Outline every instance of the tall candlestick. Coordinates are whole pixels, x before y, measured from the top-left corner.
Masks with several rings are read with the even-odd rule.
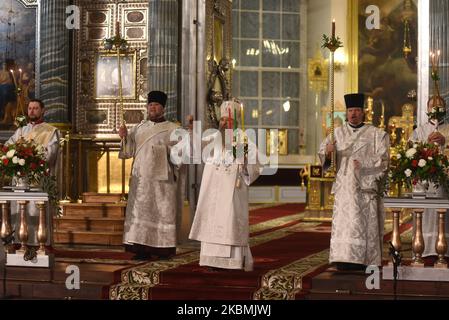
[[[335,38],[335,34],[336,28],[335,23],[335,19],[333,19],[332,24],[332,38]]]
[[[243,105],[242,103],[240,104],[241,110],[241,126],[243,132],[245,130],[244,125],[244,112]]]

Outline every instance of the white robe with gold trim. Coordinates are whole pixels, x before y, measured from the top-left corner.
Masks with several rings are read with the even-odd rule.
[[[253,261],[248,242],[249,235],[248,200],[249,185],[256,180],[260,173],[260,166],[256,164],[252,165],[246,165],[233,163],[226,164],[223,157],[219,157],[205,164],[197,207],[189,238],[195,240],[201,241],[200,265],[231,269],[244,269],[248,271],[253,270]]]
[[[126,244],[139,244],[154,247],[168,248],[176,246],[177,242],[178,221],[182,211],[182,190],[181,186],[182,176],[179,169],[170,162],[170,134],[179,126],[169,121],[154,123],[150,121],[145,121],[131,129],[119,154],[119,158],[134,158],[130,180],[123,241]]]
[[[376,196],[377,186],[376,180],[386,173],[389,161],[389,137],[385,132],[371,125],[365,125],[361,128],[353,130],[347,123],[340,127],[335,129],[335,138],[337,150],[337,176],[332,189],[335,198],[334,202],[329,262],[342,262],[381,266],[384,220],[384,213],[382,201]],[[330,135],[322,143],[319,152],[320,158],[326,169],[325,152],[326,144],[330,142]],[[355,169],[353,160],[358,160],[361,164],[361,170]]]

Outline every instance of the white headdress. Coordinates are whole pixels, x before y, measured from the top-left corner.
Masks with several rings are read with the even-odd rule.
[[[234,111],[238,111],[240,107],[240,104],[237,102],[233,100],[229,100],[231,101],[223,101],[223,102],[220,107],[220,111],[221,117],[229,117],[229,113],[230,114],[232,119],[234,118]]]

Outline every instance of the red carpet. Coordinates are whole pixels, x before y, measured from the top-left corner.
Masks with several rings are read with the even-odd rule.
[[[284,204],[276,206],[265,208],[256,209],[250,211],[249,220],[249,224],[251,225],[282,217],[299,213],[305,211],[305,204],[297,204],[291,203],[293,204]]]
[[[271,270],[279,268],[328,248],[331,234],[321,233],[292,233],[285,237],[252,247],[252,252],[255,259],[253,272],[245,272],[238,270],[211,271],[207,268],[198,266],[198,261],[165,271],[160,274],[160,284],[150,289],[149,299],[155,300],[164,299],[176,300],[181,299],[218,299],[222,300],[233,299],[252,299],[255,292],[260,288],[262,276]]]

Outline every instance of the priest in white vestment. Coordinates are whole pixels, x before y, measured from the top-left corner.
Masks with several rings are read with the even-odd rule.
[[[231,115],[231,121],[235,121],[234,116],[234,110],[240,110],[240,105],[232,101],[225,101],[221,106],[221,116],[219,124],[221,142],[224,150],[220,153],[216,153],[205,163],[197,207],[189,238],[201,242],[200,258],[199,265],[227,269],[243,269],[247,271],[253,270],[253,260],[248,242],[249,238],[249,218],[248,199],[249,185],[256,180],[260,173],[260,166],[256,164],[248,164],[246,159],[242,165],[235,161],[232,150],[225,151],[223,140],[226,128],[229,122],[229,115]]]
[[[148,120],[143,121],[129,131],[124,126],[120,128],[119,134],[123,141],[119,157],[123,159],[133,158],[132,170],[130,180],[129,191],[124,229],[124,242],[126,250],[136,253],[135,259],[146,259],[156,256],[162,258],[168,258],[176,253],[178,222],[181,213],[183,200],[181,183],[182,177],[179,167],[170,162],[170,150],[171,146],[170,135],[179,125],[168,121],[164,118],[165,106],[167,99],[166,93],[159,91],[153,91],[148,94]]]
[[[336,179],[332,188],[332,193],[335,197],[333,211],[331,240],[329,262],[335,264],[338,270],[363,270],[369,265],[381,266],[384,222],[384,210],[381,198],[377,195],[378,187],[376,180],[382,177],[387,172],[389,161],[389,137],[386,132],[371,125],[364,123],[364,94],[351,94],[345,95],[347,122],[342,126],[335,129],[335,144],[331,143],[330,135],[321,143],[319,154],[326,172],[331,162],[331,152],[336,151]]]
[[[437,124],[437,120],[429,119],[426,123],[417,127],[414,131],[411,139],[412,141],[421,142],[437,143],[442,151],[444,152],[447,140],[449,137],[449,124],[444,124],[444,120]],[[437,254],[435,246],[438,239],[438,214],[435,209],[425,209],[422,219],[422,227],[424,243],[424,251],[422,255],[423,257],[432,256],[437,256]],[[444,196],[442,188],[436,188],[434,184],[430,182],[428,191],[435,192],[436,196]],[[448,240],[449,238],[449,217],[446,212],[445,229],[445,235]],[[428,112],[433,108],[433,99],[430,99],[428,105]],[[449,257],[449,247],[445,255]]]
[[[60,134],[57,128],[44,122],[45,105],[41,100],[35,99],[29,101],[27,110],[28,120],[28,125],[17,129],[13,135],[6,141],[5,145],[13,144],[22,138],[28,141],[33,140],[36,144],[44,146],[46,160],[49,166],[51,175],[56,175],[59,151],[59,146]],[[27,206],[28,222],[28,244],[35,246],[39,244],[37,237],[37,233],[39,221],[39,211],[34,201],[30,201]],[[48,234],[47,245],[52,244],[52,237],[53,231],[52,220],[50,216],[56,209],[50,208],[47,203],[47,216],[46,218]],[[12,218],[13,225],[15,225],[15,242],[19,242],[19,220],[15,201],[11,205]]]

